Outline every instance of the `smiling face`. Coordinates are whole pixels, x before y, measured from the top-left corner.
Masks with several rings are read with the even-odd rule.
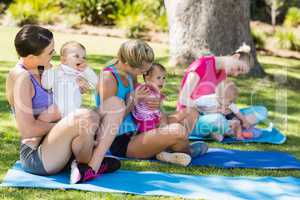
[[[166,72],[158,67],[154,67],[154,69],[148,74],[150,75],[145,76],[145,79],[146,83],[150,83],[154,85],[161,90],[162,89],[163,89],[165,82],[166,76]]]
[[[85,49],[78,45],[68,45],[70,46],[65,46],[64,49],[61,54],[61,63],[69,66],[70,67],[79,71],[83,71],[85,70],[87,66],[86,59],[86,53]]]

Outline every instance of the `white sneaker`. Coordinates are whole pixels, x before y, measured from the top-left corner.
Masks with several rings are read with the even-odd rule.
[[[76,184],[81,178],[80,172],[78,168],[76,160],[74,159],[72,162],[71,166],[70,179],[70,184]]]
[[[176,152],[172,153],[163,151],[156,155],[156,159],[164,162],[186,166],[191,162],[191,156],[185,153]]]

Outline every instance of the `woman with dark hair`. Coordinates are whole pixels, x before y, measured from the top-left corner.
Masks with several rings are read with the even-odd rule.
[[[15,38],[15,47],[20,59],[16,66],[9,73],[6,82],[6,96],[15,116],[18,129],[21,135],[20,152],[20,161],[25,171],[35,174],[42,175],[50,175],[61,171],[68,163],[73,154],[76,160],[72,162],[71,179],[71,183],[75,183],[85,181],[96,177],[103,173],[112,172],[120,168],[120,161],[111,157],[104,157],[105,153],[111,144],[118,130],[111,127],[119,127],[124,114],[124,103],[117,98],[113,97],[104,102],[96,112],[88,109],[79,109],[62,119],[57,108],[53,103],[53,99],[52,94],[41,87],[41,75],[43,68],[47,68],[51,67],[50,62],[55,51],[53,35],[48,29],[33,25],[25,25],[17,34]],[[43,121],[38,118],[41,113],[51,115],[51,121],[47,122]]]

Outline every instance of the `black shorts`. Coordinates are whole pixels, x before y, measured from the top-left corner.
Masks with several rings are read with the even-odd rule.
[[[128,133],[117,136],[114,140],[110,148],[110,151],[112,155],[120,157],[126,157],[126,156],[128,145],[131,139],[131,137],[135,135],[135,133],[131,133],[133,132],[129,133]]]
[[[226,114],[225,117],[227,120],[231,120],[237,116],[232,112],[233,113]]]

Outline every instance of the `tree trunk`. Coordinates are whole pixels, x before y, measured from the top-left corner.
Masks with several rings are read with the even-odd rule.
[[[250,0],[164,0],[167,11],[169,24],[170,59],[170,63],[172,66],[187,67],[191,62],[199,57],[204,51],[208,51],[216,55],[228,55],[233,53],[244,42],[251,46],[252,51],[251,52],[255,59],[255,67],[249,72],[253,75],[260,76],[265,74],[265,72],[257,61],[255,48],[250,31]]]

